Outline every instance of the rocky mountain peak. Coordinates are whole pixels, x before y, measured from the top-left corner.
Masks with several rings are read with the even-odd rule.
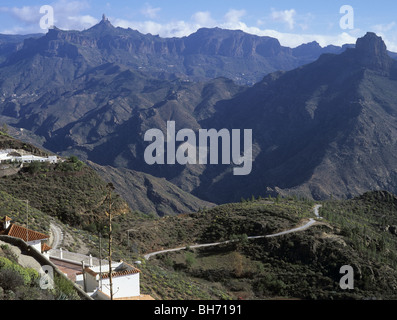
[[[111,23],[104,13],[102,16],[102,17],[101,21],[97,24],[93,26],[89,29],[87,30],[88,32],[93,31],[97,31],[100,33],[104,32],[105,31],[111,31],[115,29],[116,29]]]
[[[372,56],[380,56],[387,55],[387,50],[386,45],[382,38],[371,32],[369,32],[363,37],[358,39],[356,45],[356,49],[361,52],[366,53]]]
[[[113,26],[110,22],[108,18],[107,18],[105,14],[103,14],[102,17],[102,19],[100,23],[98,24],[100,24],[113,27]]]
[[[392,61],[387,52],[387,48],[385,43],[382,38],[378,36],[373,32],[369,32],[363,37],[358,39],[356,43],[356,52],[358,56],[360,62],[366,66],[373,68],[386,70],[390,68]]]

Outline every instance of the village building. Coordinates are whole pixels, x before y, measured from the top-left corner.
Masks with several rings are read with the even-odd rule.
[[[58,160],[57,156],[52,156],[44,157],[28,154],[24,151],[12,149],[2,149],[4,150],[0,150],[0,163],[13,162],[25,163],[40,162],[47,162],[53,164],[58,162]]]
[[[31,230],[16,224],[11,223],[12,219],[6,216],[1,220],[0,229],[0,235],[4,235],[21,239],[26,242],[26,243],[49,259],[49,250],[52,248],[45,243],[49,238],[49,236],[36,231]]]
[[[121,261],[122,262],[112,263],[112,275],[113,299],[117,300],[120,299],[139,299],[142,297],[140,293],[140,270],[133,266],[125,262]],[[78,273],[76,276],[76,283],[82,287],[91,297],[97,300],[110,300],[110,288],[109,269],[109,265],[103,265],[105,266],[85,267],[83,268],[83,272]]]
[[[6,215],[0,222],[0,235],[4,235],[21,239],[36,250],[42,254],[50,261],[56,265],[68,278],[74,282],[95,300],[111,300],[110,294],[109,263],[105,259],[101,265],[93,265],[93,256],[86,257],[87,264],[84,263],[83,255],[75,253],[71,253],[72,256],[77,255],[75,259],[69,256],[65,258],[62,249],[60,256],[54,256],[54,250],[45,242],[50,238],[46,235],[15,224],[11,223],[12,219]],[[112,263],[112,278],[113,300],[155,300],[150,296],[140,294],[140,275],[141,271],[137,268],[123,261]]]

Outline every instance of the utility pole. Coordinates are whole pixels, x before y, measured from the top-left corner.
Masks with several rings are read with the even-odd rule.
[[[26,211],[27,215],[26,220],[27,218],[26,223],[26,244],[29,241],[28,236],[28,227],[29,213],[28,208],[29,200],[24,200],[26,203]]]
[[[112,272],[112,213],[112,209],[111,194],[114,189],[114,187],[112,183],[107,184],[108,192],[108,196],[107,196],[109,203],[109,208],[107,213],[109,224],[109,275],[110,295],[112,301],[113,299],[113,293]]]
[[[83,281],[84,287],[84,291],[87,292],[86,274],[85,269],[85,265],[84,260],[81,261],[82,265]]]
[[[102,236],[100,231],[99,233],[99,269],[100,267],[99,278],[100,290],[102,290],[102,251],[101,238]]]

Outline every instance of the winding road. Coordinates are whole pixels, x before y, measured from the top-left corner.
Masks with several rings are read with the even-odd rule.
[[[307,223],[302,226],[292,229],[274,234],[271,235],[253,236],[248,237],[248,239],[256,239],[267,238],[278,237],[284,235],[301,231],[305,230],[309,228],[317,222],[316,220],[311,218]],[[182,250],[186,249],[186,245],[185,247],[181,247],[172,249],[168,249],[150,253],[144,255],[145,260],[147,260],[151,257],[160,254],[168,252],[173,252]],[[192,249],[205,247],[216,246],[229,243],[235,240],[227,240],[229,241],[211,243],[207,244],[202,244],[188,246]],[[322,219],[319,214],[319,210],[323,205],[317,205],[313,207],[313,211],[317,219]]]
[[[61,243],[63,238],[63,234],[61,228],[57,225],[51,222],[50,225],[50,244],[52,248],[53,249],[57,249],[57,248]]]

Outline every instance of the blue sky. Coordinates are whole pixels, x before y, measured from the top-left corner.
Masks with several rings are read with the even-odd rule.
[[[397,52],[397,2],[381,0],[375,1],[323,1],[303,0],[299,1],[285,0],[274,1],[258,0],[202,0],[198,1],[184,0],[150,0],[146,1],[126,0],[82,0],[78,1],[54,0],[0,0],[0,33],[13,34],[25,34],[47,31],[40,28],[40,21],[44,15],[40,13],[40,6],[49,5],[54,9],[54,23],[58,28],[82,30],[98,23],[104,12],[113,25],[137,30],[143,33],[158,34],[163,37],[179,37],[189,35],[201,27],[219,27],[229,29],[239,29],[249,33],[278,38],[282,45],[293,47],[312,41],[317,41],[323,46],[330,44],[341,45],[345,43],[353,43],[368,31],[372,31],[383,37],[390,50]],[[354,11],[353,19],[343,20],[350,22],[349,29],[341,28],[340,22],[347,12],[339,13],[342,5],[349,5]]]

